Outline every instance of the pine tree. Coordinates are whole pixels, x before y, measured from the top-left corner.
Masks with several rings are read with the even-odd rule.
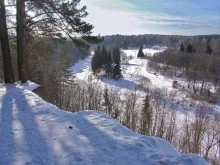
[[[120,52],[119,48],[117,48],[113,49],[112,55],[110,51],[108,53],[105,47],[103,46],[102,50],[100,50],[100,47],[97,48],[91,62],[91,67],[94,74],[95,74],[96,70],[100,68],[104,69],[107,76],[116,79],[120,78],[122,76],[121,74],[120,57]]]
[[[137,57],[140,58],[145,57],[144,53],[143,52],[143,46],[141,45],[139,50],[138,53]]]
[[[111,77],[112,75],[112,69],[111,64],[112,66],[111,52],[109,51],[107,55],[106,60],[105,68],[104,68],[106,73],[108,77]]]
[[[112,67],[113,69],[112,74],[113,72],[112,77],[115,79],[117,79],[121,77],[121,73],[120,58],[120,51],[118,47],[113,50],[112,59]]]
[[[25,0],[16,0],[16,10],[17,12],[16,17],[17,25],[16,29],[17,33],[17,63],[19,80],[23,81],[21,82],[23,83],[27,81],[27,61],[26,63],[27,55],[27,45],[26,47],[27,39],[26,34],[27,32],[25,19],[26,15],[25,10]]]
[[[150,100],[148,95],[146,95],[143,106],[141,114],[141,118],[140,125],[141,123],[140,133],[144,135],[150,135],[150,131],[152,126],[152,118],[153,114],[152,109],[150,105]]]
[[[80,0],[69,0],[65,1],[55,0],[26,0],[26,7],[31,15],[27,13],[27,18],[26,16],[28,30],[30,30],[32,35],[37,36],[50,36],[60,38],[62,39],[67,37],[78,47],[86,49],[89,49],[90,44],[98,43],[103,39],[98,36],[92,36],[92,30],[94,26],[86,22],[84,18],[86,18],[88,14],[86,10],[86,6],[80,6]],[[35,28],[39,29],[36,31],[34,31]],[[19,1],[24,1],[22,0],[16,0]]]
[[[13,70],[11,58],[9,42],[8,35],[6,20],[6,16],[5,5],[4,0],[1,0],[0,3],[0,35],[1,47],[3,59],[4,77],[5,83],[14,83],[15,80]]]
[[[54,0],[16,0],[14,5],[16,6],[16,18],[17,46],[17,63],[19,79],[23,82],[26,82],[28,78],[26,73],[27,71],[27,49],[28,41],[36,37],[54,37],[58,38],[63,39],[67,37],[79,48],[88,50],[91,44],[97,43],[104,40],[98,36],[92,36],[92,30],[94,27],[90,24],[84,21],[84,19],[88,14],[86,11],[86,6],[79,6],[80,0],[70,0],[66,1]],[[14,1],[10,1],[10,3],[14,3]],[[3,9],[2,4],[1,5],[1,9]],[[0,1],[3,3],[3,0]],[[2,26],[2,20],[1,23]]]
[[[100,60],[101,64],[102,62],[102,67],[105,68],[105,66],[108,62],[108,53],[105,47],[103,46],[101,53]]]
[[[183,52],[185,51],[184,44],[182,42],[180,46],[180,51]]]
[[[211,54],[212,53],[212,49],[210,45],[208,45],[206,51],[206,53]]]
[[[191,44],[189,43],[187,47],[187,50],[185,50],[189,53],[195,52],[195,50]]]
[[[92,58],[91,63],[91,68],[94,74],[96,73],[97,69],[101,68],[102,66],[102,64],[100,60],[101,54],[101,50],[99,46],[98,47],[95,51],[95,53]]]

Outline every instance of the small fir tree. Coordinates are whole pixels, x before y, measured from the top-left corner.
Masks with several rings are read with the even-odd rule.
[[[195,52],[195,50],[191,44],[189,43],[187,47],[187,50],[185,50],[189,53]]]
[[[210,45],[208,45],[206,51],[206,53],[211,54],[212,53],[212,49]]]
[[[141,45],[139,50],[138,53],[137,57],[140,58],[146,57],[145,56],[143,52],[143,46]]]
[[[181,43],[180,47],[180,51],[183,52],[185,51],[185,48],[183,43]]]

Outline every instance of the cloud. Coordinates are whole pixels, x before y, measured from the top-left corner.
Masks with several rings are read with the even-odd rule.
[[[193,0],[195,1],[187,0],[176,1],[172,0],[135,0],[90,0],[82,0],[82,2],[88,6],[88,11],[90,14],[88,19],[95,27],[94,33],[103,35],[116,34],[138,34],[149,33],[172,34],[190,35],[199,34],[209,34],[220,33],[220,0],[213,1],[207,0]]]

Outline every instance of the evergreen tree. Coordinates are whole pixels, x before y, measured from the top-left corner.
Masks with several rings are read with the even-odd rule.
[[[111,52],[109,51],[107,55],[106,60],[105,68],[104,68],[106,73],[108,77],[112,76],[112,69],[111,64],[112,66]]]
[[[143,52],[143,46],[141,45],[139,50],[138,53],[137,57],[140,58],[145,57],[144,53]]]
[[[101,54],[101,56],[100,60],[102,64],[102,68],[104,69],[107,76],[110,76],[111,74],[111,61],[112,63],[110,51],[108,53],[105,47],[103,46]]]
[[[117,48],[113,49],[112,55],[110,51],[108,53],[105,47],[103,46],[102,50],[101,51],[99,46],[95,51],[95,53],[93,57],[92,56],[91,67],[93,72],[95,75],[96,70],[100,68],[104,69],[107,76],[109,76],[115,79],[117,79],[121,77],[121,73],[120,58],[120,52],[119,48]]]
[[[113,62],[112,65],[113,70],[112,73],[113,73],[112,76],[114,79],[117,79],[121,77],[121,73],[120,58],[120,51],[118,47],[113,50],[112,61]]]
[[[189,53],[195,52],[195,50],[191,44],[189,43],[187,47],[187,50],[185,50]]]
[[[180,46],[180,51],[183,52],[185,51],[184,44],[182,42]]]
[[[206,53],[211,54],[212,53],[212,49],[210,45],[208,45],[206,51]]]
[[[105,68],[105,67],[108,62],[108,53],[105,47],[103,46],[101,53],[100,60],[101,64],[102,62],[102,67]]]
[[[141,118],[140,125],[141,123],[140,133],[144,135],[150,135],[150,131],[152,126],[153,114],[152,109],[150,105],[150,100],[148,95],[146,95],[143,106],[141,114]]]
[[[94,74],[95,74],[96,70],[102,67],[102,64],[100,60],[101,54],[101,50],[99,46],[98,47],[97,49],[96,49],[91,61],[91,67]]]
[[[92,36],[92,30],[94,27],[90,24],[84,21],[84,19],[88,14],[86,11],[86,6],[79,6],[80,0],[70,0],[66,1],[54,0],[18,0],[14,1],[9,2],[16,6],[16,18],[17,46],[17,63],[19,79],[23,82],[26,82],[28,78],[26,73],[27,71],[27,49],[28,41],[36,37],[48,37],[48,36],[62,39],[67,37],[79,48],[88,50],[91,44],[97,43],[103,40],[98,36]],[[1,11],[3,9],[1,3]],[[2,20],[0,24],[2,25]],[[3,0],[0,1],[3,2]]]

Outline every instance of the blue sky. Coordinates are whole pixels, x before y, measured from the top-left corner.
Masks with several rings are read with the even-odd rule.
[[[217,34],[220,34],[220,0],[81,0],[81,4],[87,6],[87,10],[90,15],[85,19],[96,27],[94,29],[94,34],[108,35],[115,34],[131,35],[134,34],[162,34],[185,35]]]

